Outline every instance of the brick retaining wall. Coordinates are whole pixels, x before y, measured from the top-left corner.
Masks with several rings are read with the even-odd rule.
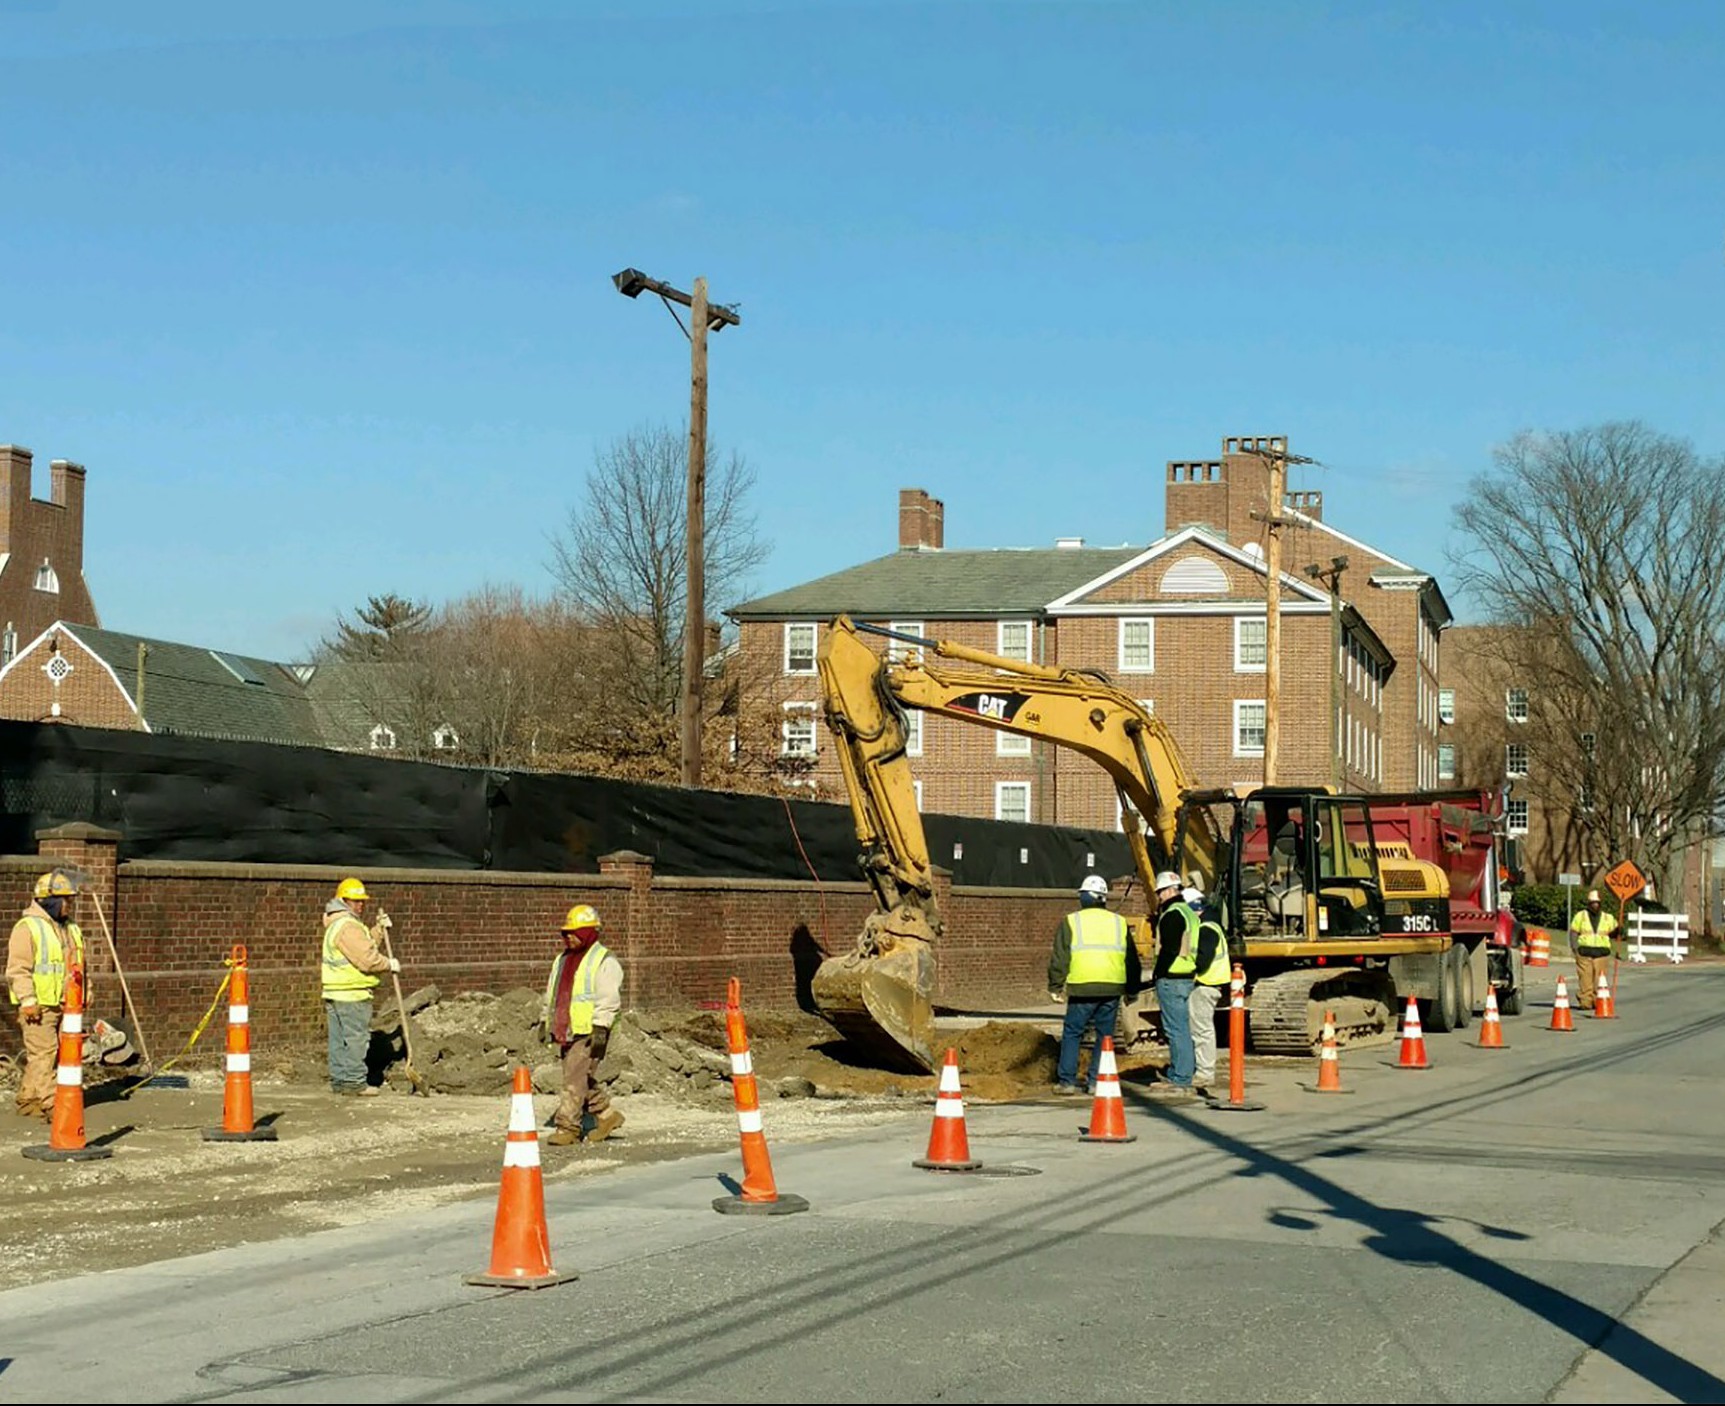
[[[233,944],[247,947],[254,1051],[321,1046],[325,1028],[318,981],[320,915],[338,880],[354,872],[373,894],[368,916],[388,910],[407,989],[434,981],[444,993],[540,986],[560,940],[558,926],[570,905],[590,903],[603,915],[605,939],[626,967],[626,1004],[636,1008],[682,1008],[723,998],[728,977],[740,977],[748,1009],[796,1008],[821,954],[847,951],[875,903],[866,884],[655,876],[651,858],[626,851],[604,857],[597,876],[151,861],[114,862],[120,835],[84,824],[41,831],[39,856],[0,856],[0,912],[21,912],[36,876],[53,862],[78,867],[89,876],[89,893],[79,899],[97,1013],[114,1013],[120,994],[100,922],[108,919],[153,1057],[160,1064],[181,1048],[215,995]],[[1060,917],[1075,905],[1071,891],[954,886],[940,874],[936,893],[945,921],[936,1003],[964,1010],[1010,1009],[1042,998],[1050,943]],[[199,1064],[211,1064],[222,1048],[224,1004],[197,1046]],[[0,1051],[18,1050],[17,1021],[0,1021]]]

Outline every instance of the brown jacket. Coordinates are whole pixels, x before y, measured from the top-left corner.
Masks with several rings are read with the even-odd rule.
[[[331,900],[323,916],[324,928],[344,917],[353,921],[344,923],[336,938],[336,947],[359,971],[372,975],[386,975],[390,969],[388,960],[381,952],[378,941],[378,927],[367,928],[359,917],[338,900]]]
[[[23,919],[36,918],[52,923],[53,919],[34,900],[26,909],[9,936],[5,974],[10,994],[21,1007],[36,1004],[33,976],[34,954],[31,926]],[[68,966],[81,961],[82,953],[70,940],[62,926],[62,943],[67,949]]]

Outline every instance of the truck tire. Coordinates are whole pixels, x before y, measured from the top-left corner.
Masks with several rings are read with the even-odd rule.
[[[1498,1003],[1500,1015],[1507,1017],[1521,1015],[1523,1008],[1523,992],[1520,986],[1506,988],[1500,992]]]
[[[1428,1009],[1421,1022],[1436,1033],[1445,1033],[1457,1029],[1459,1025],[1460,984],[1457,966],[1449,952],[1439,962],[1438,997],[1423,1003]]]
[[[1475,991],[1475,979],[1471,952],[1465,948],[1452,948],[1452,955],[1456,965],[1458,989],[1458,1029],[1464,1029],[1471,1023],[1474,1013]]]

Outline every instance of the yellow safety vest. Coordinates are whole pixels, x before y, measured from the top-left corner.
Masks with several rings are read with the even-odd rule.
[[[324,927],[322,952],[322,983],[324,999],[343,1002],[355,1002],[369,999],[372,991],[381,982],[378,976],[360,971],[341,951],[336,940],[343,924],[352,923],[365,930],[365,925],[351,913],[340,916]]]
[[[1182,900],[1173,905],[1183,916],[1186,928],[1180,951],[1170,961],[1166,970],[1167,975],[1176,977],[1193,975],[1196,968],[1196,943],[1200,924],[1197,913]]]
[[[1199,922],[1198,931],[1200,938],[1206,930],[1214,931],[1216,941],[1216,952],[1209,966],[1204,971],[1195,973],[1195,981],[1199,984],[1210,986],[1224,986],[1230,984],[1232,977],[1232,965],[1225,935],[1219,923],[1212,919],[1204,919]],[[1194,949],[1194,965],[1196,960],[1196,949]]]
[[[1127,926],[1123,918],[1101,907],[1082,909],[1068,915],[1066,920],[1071,932],[1067,985],[1114,984],[1124,986],[1126,979]]]
[[[610,953],[600,942],[594,942],[583,955],[572,982],[568,1015],[571,1036],[590,1035],[594,1028],[597,977],[600,965]],[[570,954],[566,951],[559,954],[552,964],[545,994],[545,1007],[549,1014],[563,966]]]
[[[1587,952],[1609,952],[1611,948],[1611,938],[1617,927],[1615,916],[1607,912],[1601,912],[1597,928],[1592,921],[1592,915],[1584,909],[1573,916],[1571,923],[1571,932],[1575,936],[1578,949]]]
[[[27,914],[19,920],[29,926],[32,940],[32,982],[36,1001],[39,1006],[59,1008],[63,1005],[66,971],[65,948],[60,929],[50,919]],[[82,965],[82,935],[77,923],[67,923],[63,930],[73,953],[73,965]],[[15,994],[12,999],[14,1005],[21,1004]]]

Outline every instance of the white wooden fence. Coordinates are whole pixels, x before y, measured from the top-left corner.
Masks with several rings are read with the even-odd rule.
[[[1681,963],[1689,950],[1689,915],[1638,911],[1627,914],[1626,923],[1629,959],[1633,963],[1645,963],[1649,955],[1667,957],[1672,963]]]

